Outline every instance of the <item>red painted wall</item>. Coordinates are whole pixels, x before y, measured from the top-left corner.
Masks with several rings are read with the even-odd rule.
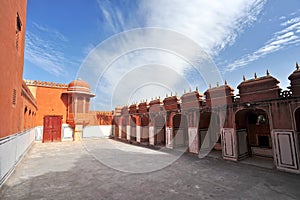
[[[42,126],[43,124],[43,119],[45,115],[61,115],[63,116],[62,123],[66,123],[67,116],[67,95],[63,95],[62,93],[66,92],[68,88],[55,88],[51,87],[35,86],[30,86],[32,90],[32,87],[36,87],[36,96],[38,109],[36,122],[37,126]]]
[[[23,131],[24,130],[29,129],[35,127],[36,125],[36,120],[37,106],[36,101],[30,90],[27,86],[25,82],[23,82],[22,87],[22,98],[23,104],[21,116],[22,116],[19,120],[22,124]]]
[[[23,121],[21,120],[23,116],[23,103],[21,94],[22,88],[22,79],[24,59],[24,45],[26,21],[26,12],[27,0],[1,0],[0,3],[0,52],[0,106],[1,113],[0,118],[1,127],[0,125],[0,138],[2,138],[14,134],[23,130]],[[16,48],[17,12],[22,24],[19,34],[18,44],[18,48]]]

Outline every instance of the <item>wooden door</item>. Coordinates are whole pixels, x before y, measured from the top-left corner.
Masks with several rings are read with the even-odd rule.
[[[62,120],[62,116],[45,116],[44,119],[43,137],[43,142],[52,142],[61,141],[61,132]]]
[[[222,128],[221,135],[222,147],[223,155],[223,159],[232,160],[237,160],[236,151],[236,141],[235,132],[233,128]]]
[[[248,134],[246,129],[238,129],[240,130],[236,130],[237,137],[238,149],[238,156],[239,160],[249,157],[250,153],[250,151],[248,139]]]

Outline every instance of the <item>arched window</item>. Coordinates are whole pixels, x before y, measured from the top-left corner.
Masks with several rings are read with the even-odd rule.
[[[83,113],[84,109],[84,98],[81,96],[80,95],[77,99],[77,113]]]
[[[88,97],[86,97],[85,102],[85,113],[89,113],[90,103],[90,98]]]
[[[19,48],[20,34],[21,36],[20,32],[22,31],[22,23],[19,15],[17,12],[16,19],[16,38],[15,42],[16,48],[17,50],[21,49]]]
[[[70,113],[74,113],[75,111],[75,99],[72,95],[69,100],[69,106],[70,104],[69,108],[70,110],[69,111]]]
[[[24,131],[27,127],[27,113],[28,109],[27,106],[25,106],[24,111],[23,125],[23,126]]]

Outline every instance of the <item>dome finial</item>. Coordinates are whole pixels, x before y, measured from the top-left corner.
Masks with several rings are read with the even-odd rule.
[[[227,85],[227,80],[225,80],[225,85]]]
[[[246,78],[244,74],[243,77],[243,81],[246,81]]]
[[[298,64],[298,62],[296,62],[296,70],[299,71],[299,67],[300,68]]]
[[[219,82],[217,82],[217,87],[219,87]]]
[[[254,78],[257,79],[257,75],[255,71],[254,76]]]
[[[196,92],[198,92],[198,86],[196,86]]]
[[[270,75],[268,68],[266,72],[267,76],[271,76]]]

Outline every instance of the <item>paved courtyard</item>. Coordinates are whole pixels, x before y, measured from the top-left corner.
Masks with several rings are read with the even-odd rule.
[[[31,149],[19,164],[13,174],[2,187],[0,193],[0,199],[120,199],[281,199],[300,199],[300,175],[281,172],[270,169],[266,169],[241,163],[237,163],[213,158],[200,159],[193,155],[185,154],[181,156],[181,152],[169,151],[165,149],[159,151],[127,144],[108,139],[93,139],[82,142],[35,143]]]

